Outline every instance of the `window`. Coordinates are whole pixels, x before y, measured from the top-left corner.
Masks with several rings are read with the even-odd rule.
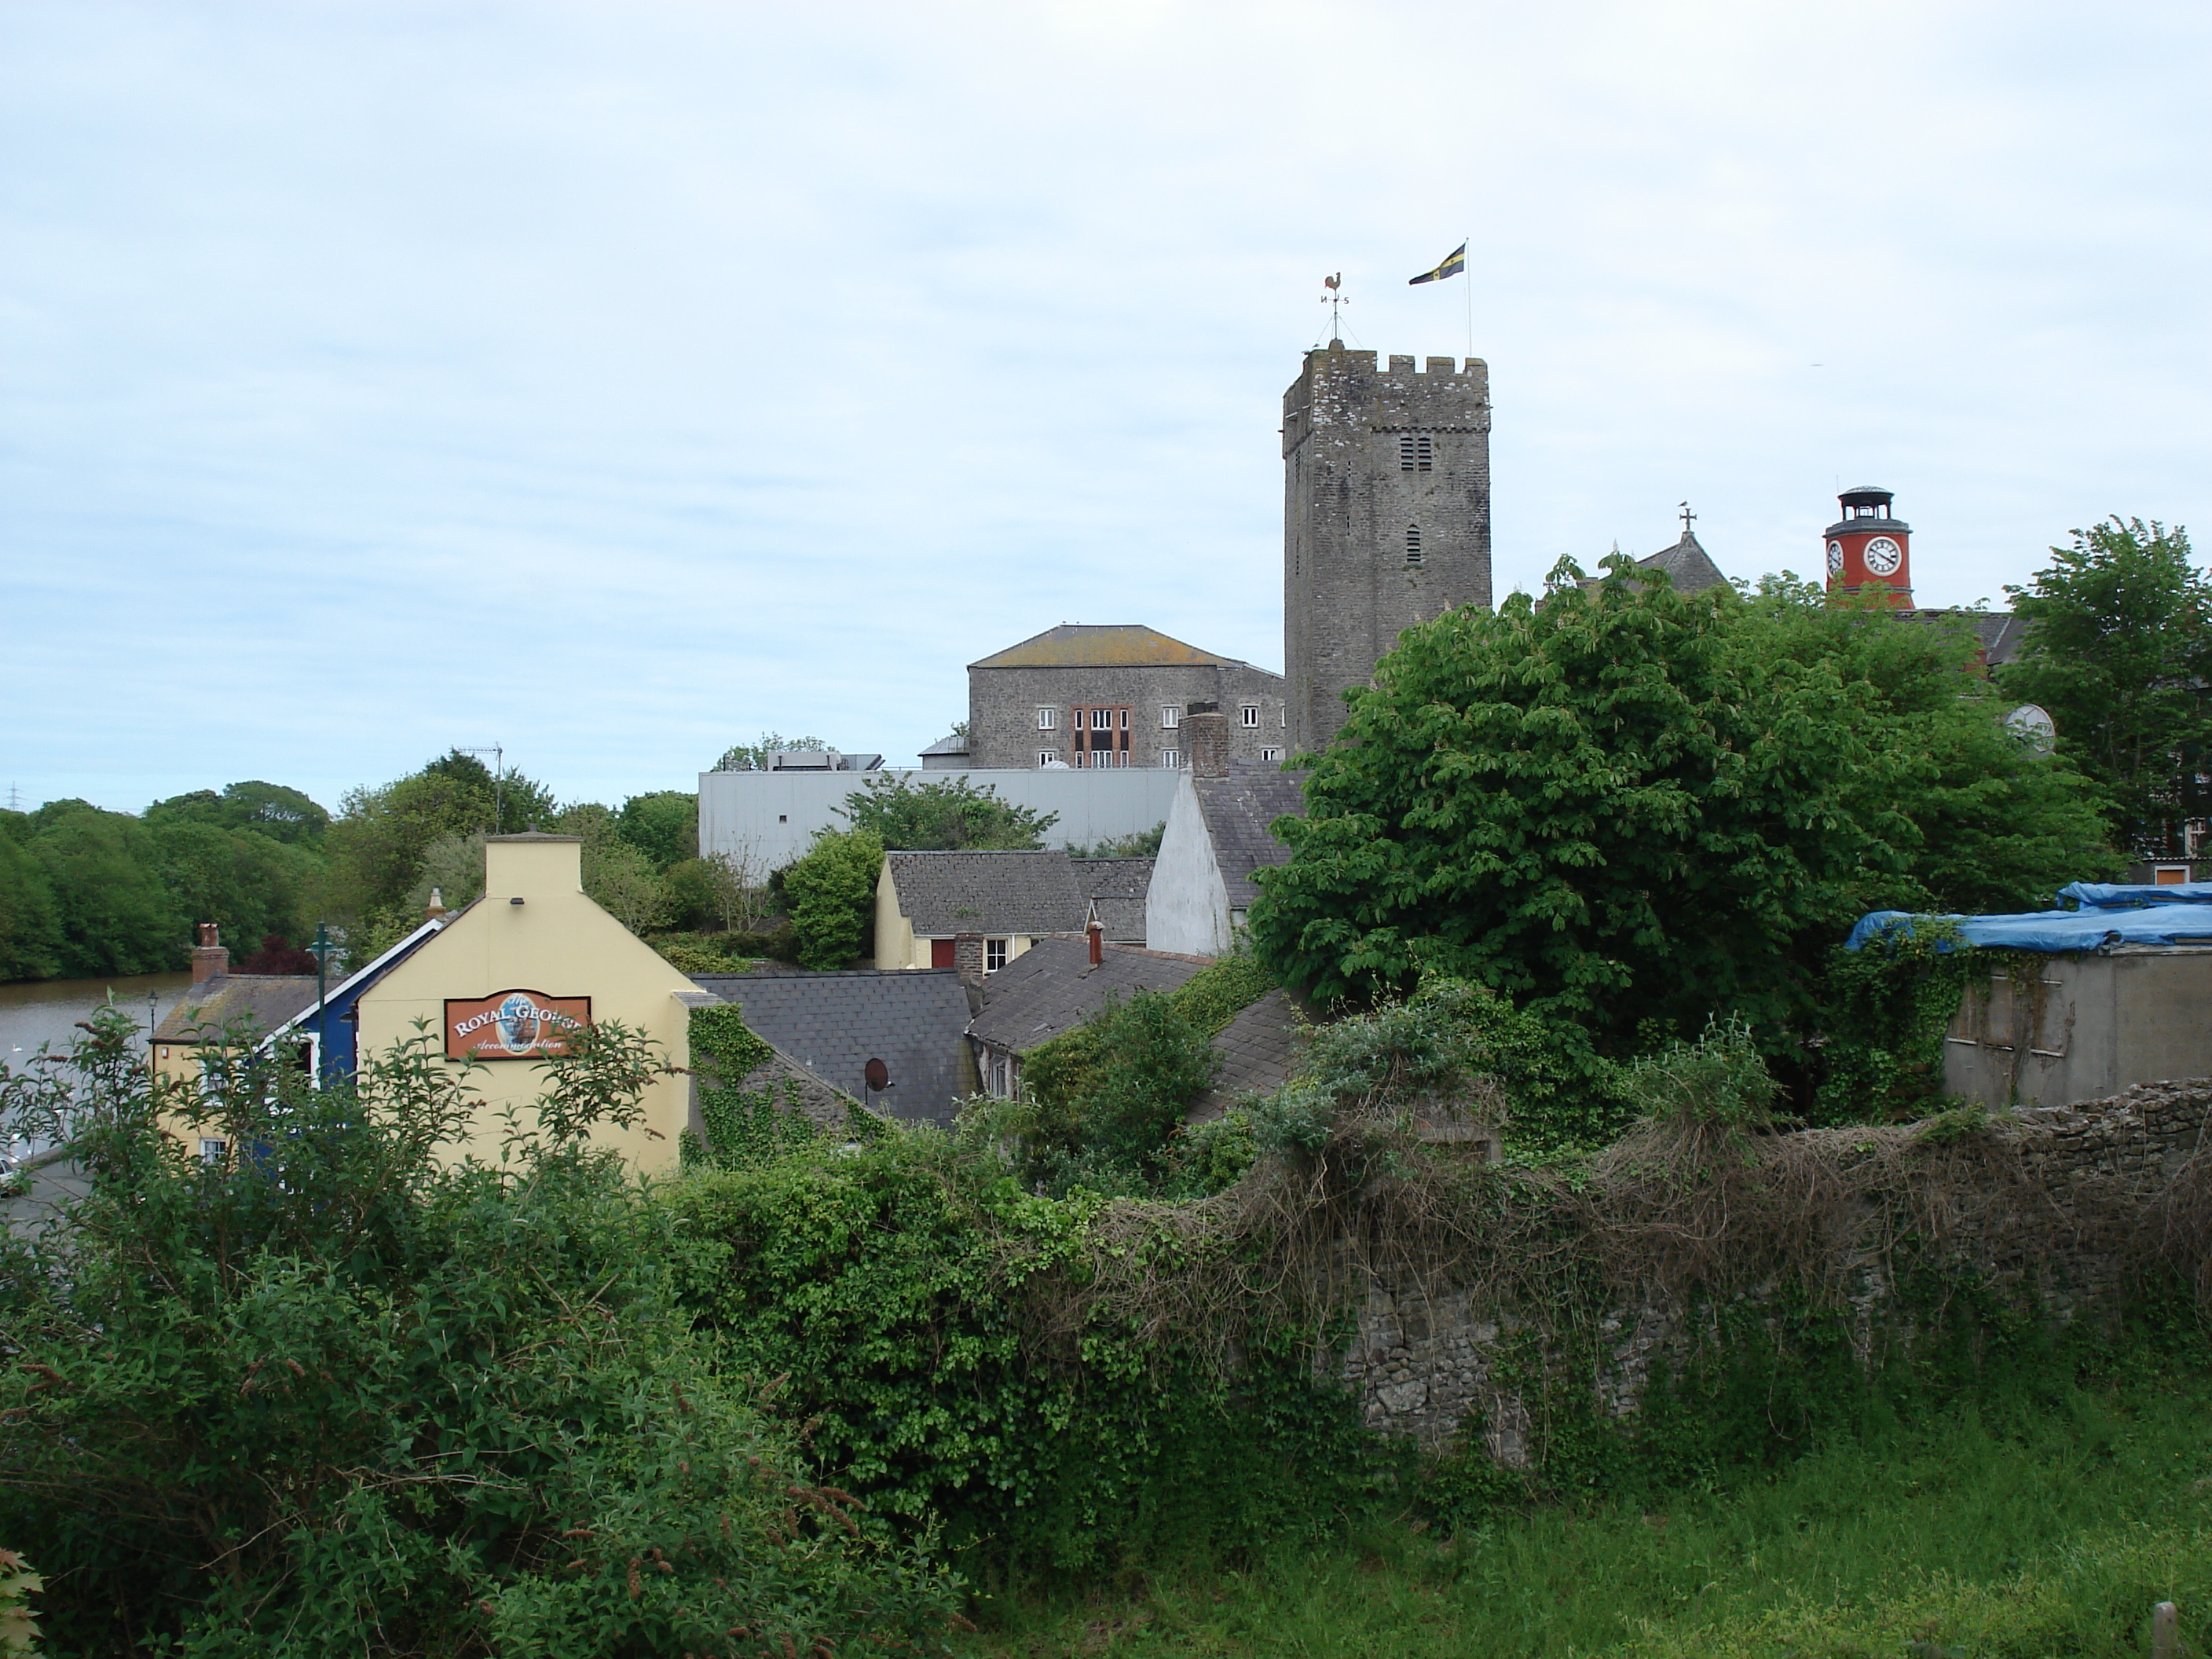
[[[1240,710],[1241,726],[1246,728],[1258,728],[1261,724],[1261,706],[1255,703],[1248,703],[1242,706]]]
[[[199,1157],[204,1164],[216,1164],[222,1162],[227,1152],[227,1142],[220,1138],[201,1138],[198,1143]]]
[[[1405,534],[1405,563],[1409,568],[1418,568],[1423,565],[1422,532],[1417,525],[1408,524]]]
[[[1058,751],[1052,750],[1037,750],[1036,764],[1041,768],[1049,766],[1058,760]]]
[[[1162,728],[1167,730],[1179,730],[1181,707],[1176,705],[1162,706],[1160,712],[1160,724]]]
[[[1175,748],[1166,748],[1159,750],[1159,763],[1162,767],[1169,769],[1178,769],[1181,764],[1181,754],[1179,750]]]
[[[1287,729],[1287,704],[1284,703],[1279,710],[1279,727],[1282,729]]]
[[[1402,434],[1400,440],[1400,458],[1401,471],[1431,472],[1433,466],[1433,444],[1431,437],[1427,434]]]
[[[1275,747],[1263,747],[1260,752],[1261,758],[1263,762],[1271,763],[1279,762],[1281,758],[1281,749]]]
[[[1006,939],[987,939],[985,942],[985,971],[987,975],[1005,969],[1007,961],[1009,940]]]
[[[1071,709],[1072,764],[1077,767],[1127,766],[1130,746],[1133,709],[1127,705],[1080,706]]]
[[[1057,708],[1048,707],[1041,707],[1036,709],[1036,729],[1042,731],[1051,731],[1057,728]]]

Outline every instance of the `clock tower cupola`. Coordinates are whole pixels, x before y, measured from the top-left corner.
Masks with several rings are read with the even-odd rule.
[[[1825,531],[1826,585],[1829,593],[1872,597],[1893,608],[1911,609],[1912,605],[1909,553],[1911,526],[1892,515],[1893,492],[1864,485],[1840,494],[1842,517]]]

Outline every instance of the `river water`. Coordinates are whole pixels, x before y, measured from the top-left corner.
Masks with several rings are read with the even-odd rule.
[[[58,1052],[81,1034],[75,1025],[110,999],[142,1032],[148,1032],[173,1009],[192,980],[187,972],[106,978],[0,983],[0,1060],[11,1070],[21,1070],[45,1043]],[[41,1149],[38,1146],[21,1142],[0,1148],[21,1157]],[[0,1142],[4,1142],[8,1130],[0,1126]]]

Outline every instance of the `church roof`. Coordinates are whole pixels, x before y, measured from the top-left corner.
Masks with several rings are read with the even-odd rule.
[[[1139,624],[1062,624],[969,665],[973,668],[1146,665],[1247,666],[1242,662],[1208,653]]]
[[[1687,594],[1728,584],[1728,579],[1687,528],[1675,544],[1636,562],[1638,568],[1663,570],[1674,591]],[[1595,589],[1605,578],[1601,575],[1583,579],[1581,586]]]
[[[1686,529],[1675,544],[1638,562],[1640,568],[1663,569],[1676,592],[1689,593],[1726,584],[1728,580],[1691,532]]]

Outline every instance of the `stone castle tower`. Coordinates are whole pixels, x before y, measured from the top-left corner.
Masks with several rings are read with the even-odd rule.
[[[1303,373],[1285,396],[1285,656],[1291,750],[1317,750],[1332,738],[1348,714],[1340,691],[1369,684],[1375,665],[1406,627],[1463,604],[1490,605],[1492,598],[1487,367],[1482,360],[1430,357],[1419,373],[1412,356],[1391,356],[1388,371],[1377,371],[1376,352],[1348,349],[1336,340],[1306,355]]]

